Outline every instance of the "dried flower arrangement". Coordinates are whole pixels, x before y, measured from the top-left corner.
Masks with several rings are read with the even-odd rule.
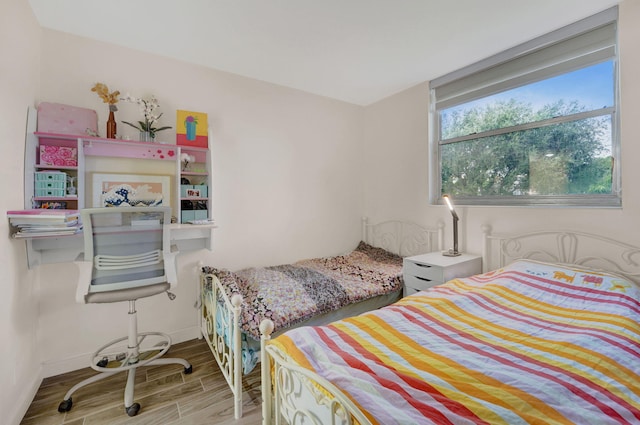
[[[109,116],[108,120],[106,124],[106,138],[116,138],[116,133],[117,127],[114,115],[114,112],[117,111],[116,103],[118,102],[120,93],[118,90],[111,92],[110,93],[108,88],[105,84],[101,83],[96,83],[91,90],[97,93],[102,100],[109,105]]]
[[[96,83],[90,91],[96,92],[103,101],[105,103],[109,104],[109,110],[113,112],[113,111],[117,111],[117,107],[115,105],[119,100],[120,91],[109,92],[108,86],[102,83]]]

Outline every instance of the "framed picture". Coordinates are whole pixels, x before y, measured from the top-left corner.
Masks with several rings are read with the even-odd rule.
[[[207,148],[208,146],[208,120],[207,113],[182,110],[177,110],[176,123],[176,141],[177,145],[196,147]]]
[[[154,206],[170,206],[170,176],[146,175],[110,174],[93,173],[93,207],[114,207],[135,206],[139,207]]]

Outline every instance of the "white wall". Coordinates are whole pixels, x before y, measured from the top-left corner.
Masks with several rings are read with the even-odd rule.
[[[4,216],[6,211],[23,208],[23,163],[26,115],[27,107],[33,103],[37,92],[39,76],[39,47],[41,31],[26,1],[17,0],[0,1],[0,144],[1,148],[0,163],[0,215]],[[34,280],[34,273],[27,272],[24,243],[9,239],[8,221],[0,218],[0,257],[2,261],[2,278],[0,302],[0,386],[0,410],[3,418],[0,422],[11,424],[18,423],[29,404],[40,382],[40,369],[39,348],[37,340],[37,320],[39,299],[37,295],[37,284]]]
[[[637,141],[637,118],[640,114],[640,83],[637,78],[640,73],[640,51],[637,47],[640,39],[640,30],[637,24],[640,20],[640,2],[627,0],[620,3],[619,34],[621,74],[621,118],[623,207],[618,209],[566,208],[467,207],[457,209],[460,219],[460,250],[480,254],[482,250],[481,225],[489,224],[496,233],[520,232],[525,230],[564,229],[588,231],[610,236],[640,246],[640,227],[637,222],[640,215],[640,168],[636,165],[640,154],[640,145]],[[378,219],[394,214],[428,225],[441,219],[445,224],[445,246],[450,247],[452,243],[451,217],[445,206],[428,206],[428,184],[428,83],[423,83],[365,108],[365,119],[365,215]]]
[[[428,131],[428,83],[423,83],[412,88],[369,106],[365,110],[365,119],[364,136],[365,140],[364,161],[365,167],[364,200],[365,214],[373,222],[393,218],[405,220],[428,226],[434,226],[440,218],[428,205],[428,145],[425,136]]]

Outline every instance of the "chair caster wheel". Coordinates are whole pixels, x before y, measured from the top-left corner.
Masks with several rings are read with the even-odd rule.
[[[193,370],[193,368],[191,364],[188,368],[184,368],[184,374],[191,374]]]
[[[70,411],[70,410],[72,407],[72,398],[68,398],[70,399],[64,400],[59,404],[58,408],[58,412],[63,413]]]
[[[139,403],[135,403],[130,406],[125,408],[127,415],[131,417],[136,416],[140,408],[140,404]]]

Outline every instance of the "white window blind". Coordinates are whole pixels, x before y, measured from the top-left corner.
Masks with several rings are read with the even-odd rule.
[[[435,91],[436,109],[442,109],[512,88],[600,62],[615,57],[617,8],[615,7],[525,43],[431,81],[430,88]]]

